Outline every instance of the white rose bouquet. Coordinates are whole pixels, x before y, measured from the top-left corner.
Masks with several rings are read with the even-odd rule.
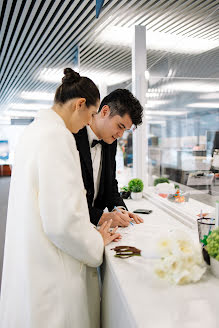
[[[155,272],[160,278],[165,279],[174,284],[184,284],[192,282],[196,282],[200,280],[206,269],[203,259],[200,244],[195,242],[191,239],[189,235],[182,231],[174,231],[167,236],[160,238],[158,242],[158,250],[161,257],[155,269]]]

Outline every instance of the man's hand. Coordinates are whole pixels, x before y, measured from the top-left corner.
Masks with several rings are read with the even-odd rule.
[[[103,214],[100,219],[99,224],[100,225],[101,225],[106,221],[112,220],[111,227],[122,226],[120,227],[125,227],[129,226],[131,219],[127,213],[129,213],[126,211],[125,210],[126,214],[122,213],[122,209],[121,212],[117,212],[117,211],[103,213]]]
[[[122,226],[120,227],[125,227],[129,226],[131,220],[138,224],[144,222],[142,218],[141,218],[137,215],[131,212],[125,211],[127,210],[120,209],[121,212],[116,211],[104,213],[103,214],[100,219],[99,223],[100,225],[104,223],[103,222],[107,221],[112,220],[111,227]]]
[[[126,213],[128,213],[130,219],[131,217],[132,221],[136,221],[134,222],[138,224],[140,223],[143,223],[144,221],[142,218],[134,213],[123,210],[120,211],[124,212],[123,211]]]

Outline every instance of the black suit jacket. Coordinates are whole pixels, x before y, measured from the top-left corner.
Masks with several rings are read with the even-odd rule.
[[[85,188],[87,191],[87,199],[89,210],[90,215],[90,219],[93,224],[97,225],[99,220],[103,213],[103,210],[107,207],[110,212],[115,206],[122,206],[126,207],[122,199],[119,194],[118,189],[118,184],[116,178],[116,163],[115,159],[117,146],[117,140],[112,144],[103,143],[102,148],[102,169],[100,181],[99,191],[93,207],[94,191],[93,173],[92,162],[90,149],[86,126],[76,134],[74,134],[78,151],[80,155],[81,169]]]

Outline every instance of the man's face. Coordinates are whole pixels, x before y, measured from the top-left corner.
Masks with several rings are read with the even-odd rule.
[[[100,123],[98,128],[99,136],[103,141],[109,144],[112,144],[117,138],[122,137],[125,130],[129,130],[130,129],[132,125],[132,121],[129,115],[125,114],[122,118],[120,115],[110,116],[110,110],[109,106],[105,105],[101,110],[99,119],[100,119],[99,123]]]

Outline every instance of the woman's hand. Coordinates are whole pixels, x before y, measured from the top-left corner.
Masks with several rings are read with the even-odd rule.
[[[115,241],[119,241],[117,240],[121,239],[121,235],[118,233],[116,233],[116,231],[118,227],[115,227],[111,232],[109,231],[112,221],[113,220],[108,220],[110,221],[105,221],[100,227],[98,231],[99,231],[102,236],[104,243],[105,246],[109,244],[110,242]]]

